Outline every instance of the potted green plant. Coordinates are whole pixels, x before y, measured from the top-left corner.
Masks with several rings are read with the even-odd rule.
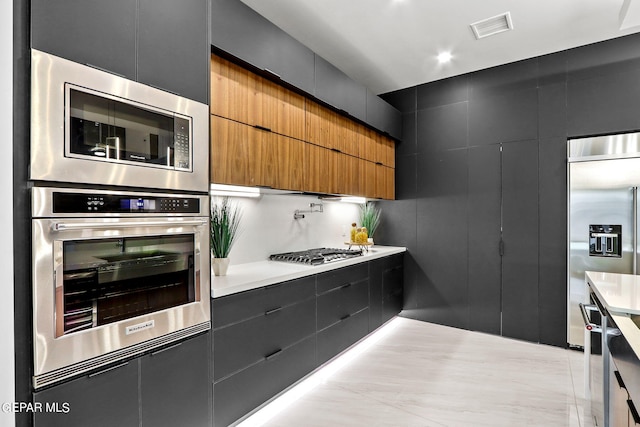
[[[239,206],[230,202],[228,197],[223,197],[214,203],[212,203],[210,219],[210,236],[211,252],[213,257],[212,264],[215,276],[225,276],[229,263],[228,255],[238,235],[240,221],[242,216],[242,212]]]
[[[373,237],[375,232],[379,225],[380,221],[381,210],[372,202],[367,202],[359,206],[360,210],[360,222],[361,226],[366,228],[369,238],[369,242],[373,244]]]

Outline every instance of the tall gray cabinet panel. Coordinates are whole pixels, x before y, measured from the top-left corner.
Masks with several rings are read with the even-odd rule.
[[[208,89],[210,50],[208,39],[208,3],[204,0],[140,0],[88,1],[68,0],[53,1],[33,0],[32,5],[32,47],[82,64],[86,64],[208,104]]]
[[[211,27],[211,44],[220,49],[260,69],[265,69],[277,75],[284,81],[308,93],[314,94],[314,53],[303,45],[239,0],[212,0]]]
[[[469,305],[469,318],[474,330],[496,334],[501,334],[501,258],[499,254],[501,234],[501,162],[500,145],[486,146],[469,148],[468,205],[468,260],[469,264],[468,279]]]
[[[145,83],[203,103],[208,103],[209,55],[208,28],[209,18],[208,2],[204,0],[138,0],[139,6],[138,57],[138,81]]]
[[[503,198],[503,230],[504,250],[502,276],[502,307],[503,335],[535,342],[539,341],[538,302],[538,143],[536,140],[503,144],[502,176]]]
[[[358,84],[341,71],[324,59],[316,55],[315,60],[315,96],[319,99],[334,107],[345,111],[352,116],[363,121],[366,121],[366,109],[367,89],[362,85]]]
[[[136,27],[136,2],[131,0],[55,0],[31,0],[32,47],[73,61],[107,70],[134,80],[136,76],[136,53],[135,49]]]

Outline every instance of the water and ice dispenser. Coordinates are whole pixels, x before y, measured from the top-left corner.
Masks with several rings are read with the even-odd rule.
[[[589,256],[602,257],[622,257],[622,248],[621,225],[589,225]]]

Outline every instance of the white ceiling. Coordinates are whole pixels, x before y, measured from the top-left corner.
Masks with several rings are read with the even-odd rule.
[[[241,0],[351,77],[378,94],[448,77],[626,35],[640,31],[640,0],[331,0]],[[510,11],[514,29],[476,41],[469,24]],[[450,50],[454,58],[448,64],[440,65],[435,57],[443,50]]]

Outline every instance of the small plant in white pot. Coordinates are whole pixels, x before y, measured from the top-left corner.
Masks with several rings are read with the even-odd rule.
[[[360,222],[362,226],[367,229],[369,243],[373,244],[373,237],[375,232],[379,225],[380,221],[381,210],[375,206],[373,202],[367,202],[359,206],[360,210]]]
[[[239,226],[242,215],[240,207],[230,202],[228,197],[223,197],[212,204],[210,219],[210,238],[211,252],[213,257],[212,264],[215,276],[225,276],[229,263],[228,255],[234,243],[239,231]]]

